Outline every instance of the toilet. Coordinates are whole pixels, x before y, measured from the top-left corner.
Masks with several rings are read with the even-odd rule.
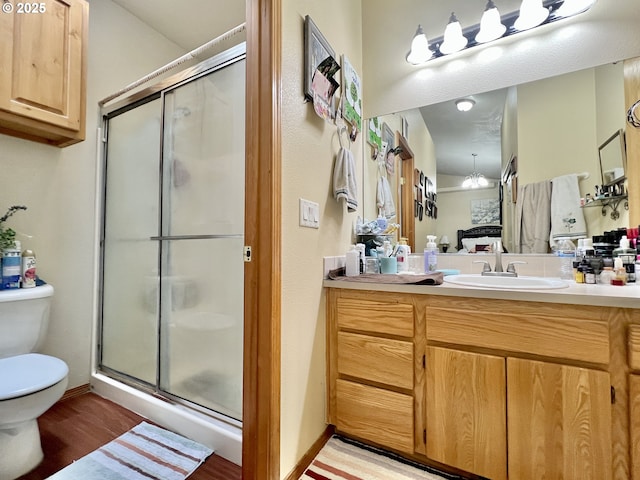
[[[68,378],[68,368],[65,362],[57,358],[35,352],[39,349],[45,336],[48,324],[51,299],[55,289],[50,285],[43,285],[32,288],[0,291],[0,480],[13,480],[33,469],[40,463],[43,457],[37,419],[41,415],[62,397],[66,389]]]

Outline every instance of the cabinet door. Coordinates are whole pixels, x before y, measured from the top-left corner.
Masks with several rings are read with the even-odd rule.
[[[537,480],[542,478],[572,480],[606,480],[612,477],[610,378],[607,372],[528,360],[509,358],[507,362],[507,378],[508,392],[507,409],[508,427],[509,473],[511,478],[521,480]]]
[[[431,459],[494,480],[503,480],[507,478],[506,442],[505,358],[471,353],[436,347],[427,347],[427,456]]]
[[[30,119],[77,132],[84,130],[85,104],[85,75],[84,54],[88,5],[84,0],[40,0],[36,3],[14,3],[14,13],[0,15],[0,109]],[[30,13],[18,13],[19,8],[28,9]]]
[[[630,432],[631,462],[631,478],[634,480],[640,480],[640,375],[629,375],[629,386],[630,394],[629,410]]]

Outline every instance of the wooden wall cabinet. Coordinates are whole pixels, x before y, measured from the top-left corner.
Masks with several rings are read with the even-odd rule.
[[[635,310],[528,302],[328,289],[328,389],[329,421],[340,432],[401,452],[435,466],[443,466],[496,480],[537,480],[541,478],[620,480],[631,479],[627,429],[628,406],[624,396],[614,403],[614,386],[622,396],[627,392],[624,335],[624,326],[634,314]],[[632,384],[631,408],[640,413],[640,379]],[[632,449],[640,445],[640,429],[631,418]],[[409,327],[413,316],[413,334]]]
[[[36,3],[12,3],[14,12],[0,14],[0,133],[62,147],[85,140],[86,94],[86,57],[88,26],[88,3],[84,0],[41,0]]]

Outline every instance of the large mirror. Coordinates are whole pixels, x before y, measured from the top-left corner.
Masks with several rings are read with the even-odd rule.
[[[580,197],[596,197],[596,186],[603,183],[599,147],[625,127],[623,64],[618,62],[494,91],[467,96],[474,104],[470,111],[458,111],[455,99],[437,105],[417,106],[413,109],[376,118],[377,123],[395,134],[395,148],[399,137],[411,148],[414,178],[400,180],[403,159],[397,154],[394,169],[382,168],[371,142],[364,146],[364,214],[367,219],[378,216],[377,193],[380,175],[385,175],[391,185],[398,212],[395,220],[405,226],[407,203],[402,201],[403,191],[415,197],[424,192],[419,183],[421,177],[428,178],[433,184],[436,194],[437,218],[412,212],[414,226],[400,229],[410,236],[414,251],[421,252],[425,245],[427,233],[436,235],[440,243],[444,237],[449,243],[449,252],[456,252],[457,231],[485,225],[501,225],[503,242],[509,252],[518,252],[518,243],[515,238],[516,204],[519,187],[569,174],[578,174]],[[615,220],[602,208],[582,208],[589,236],[628,225],[628,213],[621,207],[620,216]],[[616,146],[618,158],[609,160],[608,150],[605,170],[614,170],[610,175],[624,175],[624,163],[619,161],[620,136],[608,142]],[[477,188],[462,188],[465,177],[472,177],[474,173],[484,176],[488,186]]]

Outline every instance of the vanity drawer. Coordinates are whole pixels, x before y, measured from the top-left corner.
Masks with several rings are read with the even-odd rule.
[[[370,381],[413,390],[413,375],[414,351],[412,342],[374,337],[366,335],[344,332],[338,332],[338,373]]]
[[[538,355],[607,365],[610,359],[609,346],[609,335],[607,323],[594,320],[578,320],[569,317],[571,311],[567,310],[566,315],[548,316],[514,312],[510,313],[478,310],[457,310],[446,308],[427,308],[427,342],[438,342],[464,345],[497,350]]]
[[[410,453],[414,452],[414,437],[413,432],[414,418],[413,414],[414,402],[411,396],[359,384],[343,380],[336,380],[336,393],[337,417],[336,426],[339,431],[372,441],[396,450]]]
[[[409,304],[370,301],[358,299],[338,298],[337,303],[337,324],[339,329],[348,329],[390,335],[412,338],[414,333],[414,320],[413,305]]]

